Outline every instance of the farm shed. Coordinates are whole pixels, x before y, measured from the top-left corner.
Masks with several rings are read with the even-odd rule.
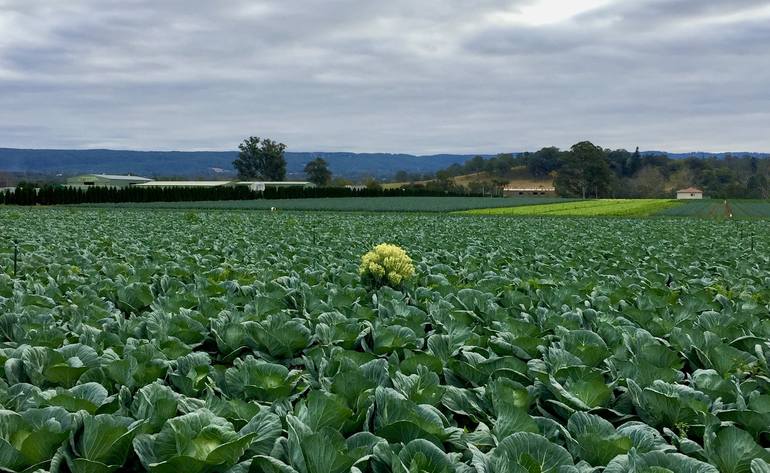
[[[703,191],[694,187],[688,187],[690,188],[682,189],[677,191],[677,199],[687,200],[694,199],[703,199]]]
[[[260,192],[269,187],[273,188],[286,187],[299,187],[306,188],[315,187],[314,183],[303,181],[233,181],[230,185],[237,186],[248,186],[250,190]]]
[[[73,187],[128,187],[143,184],[151,181],[151,179],[138,176],[128,175],[94,174],[86,174],[84,175],[74,176],[67,179],[67,185]]]
[[[549,196],[551,197],[556,196],[555,188],[551,187],[525,188],[515,188],[507,187],[503,189],[503,195],[507,197],[526,196]]]
[[[226,186],[232,184],[232,181],[149,181],[140,185],[139,187],[166,188],[209,188]]]
[[[281,187],[295,187],[310,188],[315,187],[315,184],[307,181],[274,181],[272,182],[264,182],[265,187],[272,187],[276,188]]]

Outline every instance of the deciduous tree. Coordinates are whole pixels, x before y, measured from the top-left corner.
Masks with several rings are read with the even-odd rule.
[[[233,163],[240,179],[252,179],[272,181],[283,181],[286,176],[286,162],[284,154],[287,145],[268,139],[263,139],[252,136],[242,142],[239,146],[240,153],[238,158]]]
[[[563,153],[556,147],[545,147],[527,157],[527,168],[529,172],[533,177],[542,178],[546,177],[552,172],[558,169]]]
[[[307,163],[304,170],[304,171],[309,181],[319,186],[325,186],[329,184],[332,178],[332,174],[328,167],[327,162],[323,159],[319,157]]]
[[[770,191],[770,187],[767,178],[761,174],[754,174],[748,179],[747,186],[747,196],[751,198],[762,199],[768,198]]]
[[[585,198],[591,196],[598,197],[607,195],[611,181],[611,173],[608,160],[603,149],[587,141],[574,144],[564,159],[555,181],[556,190],[560,195]]]

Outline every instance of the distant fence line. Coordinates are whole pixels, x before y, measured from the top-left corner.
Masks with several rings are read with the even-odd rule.
[[[229,200],[282,199],[338,197],[385,197],[408,196],[482,196],[475,193],[462,193],[414,188],[392,189],[352,189],[341,187],[318,187],[312,188],[290,187],[267,188],[263,191],[254,191],[244,186],[200,188],[171,187],[163,188],[125,187],[97,187],[79,188],[63,186],[45,186],[41,188],[20,187],[0,193],[0,204],[13,205],[60,205],[93,203],[156,202],[222,201]]]

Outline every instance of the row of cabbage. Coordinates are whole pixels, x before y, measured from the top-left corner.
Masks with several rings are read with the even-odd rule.
[[[129,203],[117,204],[119,207],[132,208],[209,209],[252,210],[269,210],[273,208],[280,210],[322,211],[394,212],[444,212],[478,208],[501,207],[514,207],[571,201],[567,199],[554,197],[520,197],[514,198],[492,197],[471,197],[455,196],[423,197],[407,196],[405,197],[348,197],[292,199],[264,199],[233,201]],[[90,207],[115,208],[116,204],[94,204]]]
[[[696,217],[719,219],[737,219],[742,218],[755,219],[770,218],[770,200],[741,200],[705,199],[688,201],[683,205],[670,208],[661,213],[667,216]]]
[[[770,279],[767,224],[751,222],[758,249],[744,248],[732,225],[709,222],[608,220],[519,220],[455,217],[54,210],[1,211],[7,233],[20,241],[21,259],[16,277],[12,276],[12,247],[0,248],[0,448],[0,467],[8,471],[105,472],[119,471],[192,472],[458,472],[462,473],[543,472],[770,472],[770,374],[768,370]],[[418,270],[415,280],[401,291],[363,286],[356,271],[360,254],[383,240],[408,248]]]

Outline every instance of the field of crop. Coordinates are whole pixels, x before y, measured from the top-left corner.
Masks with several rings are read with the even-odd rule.
[[[722,219],[729,218],[731,214],[733,218],[770,218],[770,201],[766,200],[732,200],[726,201],[718,199],[706,199],[700,200],[689,201],[682,205],[670,208],[665,210],[661,215],[674,216],[697,217]]]
[[[462,213],[470,215],[534,216],[578,216],[583,217],[587,216],[596,217],[602,216],[629,217],[643,217],[657,214],[665,210],[681,206],[681,201],[665,199],[602,199],[600,200],[573,201],[532,205],[524,207],[505,207],[468,210]]]
[[[167,202],[88,205],[99,207],[193,209],[259,209],[264,210],[274,208],[281,210],[325,211],[395,212],[441,212],[479,208],[524,206],[535,204],[559,202],[569,202],[568,199],[540,197],[505,198],[460,197],[354,197],[350,198],[268,199],[241,201],[187,202]]]
[[[770,221],[745,221],[740,235],[732,223],[705,219],[495,219],[476,216],[58,208],[0,209],[0,457],[2,471],[95,472],[370,473],[760,473],[770,471],[770,316]],[[361,255],[382,241],[401,245],[413,258],[417,275],[403,290],[371,289],[356,274]],[[15,277],[10,239],[19,240],[20,259]],[[744,235],[756,235],[753,251]]]

